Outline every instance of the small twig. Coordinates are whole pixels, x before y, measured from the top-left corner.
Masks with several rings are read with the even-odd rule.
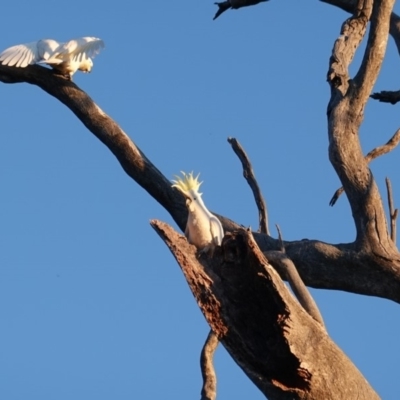
[[[278,236],[280,247],[280,251],[283,253],[287,252],[285,250],[285,249],[283,241],[281,232],[280,228],[278,224],[275,224],[278,234]]]
[[[396,243],[396,235],[397,231],[396,226],[396,222],[398,214],[398,209],[395,209],[394,206],[393,196],[391,183],[388,177],[386,177],[385,182],[386,182],[388,201],[390,219],[391,233],[391,238],[394,243]]]
[[[374,159],[382,155],[386,154],[392,150],[397,146],[400,141],[400,129],[398,129],[392,137],[385,145],[379,146],[374,149],[367,154],[365,158],[365,159],[368,163],[372,161]]]
[[[248,157],[243,148],[238,141],[234,138],[228,138],[228,141],[231,145],[233,150],[240,160],[242,164],[243,170],[243,175],[252,190],[258,210],[259,214],[259,229],[258,231],[267,235],[270,236],[268,225],[268,217],[266,204],[258,184],[255,177],[253,169]]]
[[[201,353],[200,362],[201,371],[203,379],[203,384],[201,392],[201,400],[216,400],[216,386],[217,382],[216,375],[213,363],[213,358],[214,354],[219,342],[217,336],[211,329],[210,331],[204,345]]]
[[[342,187],[340,187],[334,194],[331,199],[328,205],[332,207],[336,202],[340,196],[344,191],[344,188]]]
[[[315,319],[326,331],[326,328],[321,314],[318,307],[306,286],[300,276],[293,262],[286,254],[281,232],[280,228],[276,224],[281,249],[278,251],[272,251],[264,252],[264,254],[274,267],[274,268],[278,268],[284,273],[289,284],[292,290],[299,302],[309,315]]]
[[[400,141],[400,129],[398,129],[385,145],[379,146],[369,152],[365,157],[365,162],[369,163],[376,158],[383,155],[388,153],[394,149],[398,145]],[[329,205],[333,206],[344,191],[343,187],[340,187],[335,193],[331,199]]]

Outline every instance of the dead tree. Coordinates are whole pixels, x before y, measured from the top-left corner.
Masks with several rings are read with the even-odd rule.
[[[268,399],[374,399],[379,397],[358,370],[329,337],[313,307],[301,306],[288,291],[282,280],[290,279],[289,268],[295,267],[305,284],[317,288],[334,289],[384,298],[400,303],[400,255],[394,242],[396,212],[392,204],[390,212],[390,233],[379,191],[360,145],[359,129],[363,119],[364,110],[379,72],[384,55],[389,32],[400,43],[399,17],[392,13],[394,0],[365,1],[324,0],[353,14],[343,23],[340,34],[334,44],[329,65],[328,78],[331,94],[327,112],[329,145],[329,158],[339,178],[351,207],[357,235],[354,242],[336,245],[314,240],[285,241],[284,246],[286,265],[277,254],[282,248],[282,242],[270,236],[265,219],[260,232],[249,232],[225,217],[219,216],[227,233],[222,246],[215,251],[213,257],[199,256],[184,237],[162,222],[153,221],[152,225],[176,258],[199,305],[212,330],[244,372]],[[66,105],[99,140],[106,145],[119,161],[124,171],[168,211],[181,229],[185,228],[187,213],[183,197],[113,120],[93,102],[89,96],[73,83],[51,71],[39,66],[30,66],[24,69],[0,66],[0,81],[8,84],[25,82],[39,87]],[[348,68],[369,24],[370,28],[364,58],[354,78],[349,76]]]

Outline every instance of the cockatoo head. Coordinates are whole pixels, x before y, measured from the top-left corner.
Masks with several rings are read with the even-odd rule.
[[[188,174],[184,173],[186,172],[181,171],[183,177],[176,176],[177,179],[172,181],[173,183],[172,187],[176,187],[178,189],[188,198],[193,201],[196,201],[203,194],[199,192],[199,188],[202,183],[198,181],[199,173],[195,178],[192,171]]]
[[[89,58],[85,58],[87,59],[83,59],[80,64],[78,69],[83,72],[86,73],[90,73],[92,69],[93,65],[93,61]]]

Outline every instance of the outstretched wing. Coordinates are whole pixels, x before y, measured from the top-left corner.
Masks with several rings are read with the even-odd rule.
[[[214,216],[210,216],[210,230],[212,238],[213,244],[220,246],[221,245],[224,234],[223,230],[222,225],[218,218]]]
[[[57,57],[60,58],[69,60],[72,59],[79,62],[85,59],[92,58],[100,52],[105,46],[104,41],[98,38],[92,37],[84,37],[80,38],[71,40],[60,46],[57,50]]]
[[[38,61],[39,61],[40,57],[38,53],[38,42],[32,42],[30,43],[17,45],[6,49],[0,55],[0,61],[2,65],[14,66],[23,68]]]
[[[39,60],[37,61],[45,61],[53,57],[54,55],[62,44],[55,40],[51,39],[42,39],[37,42],[37,53]]]

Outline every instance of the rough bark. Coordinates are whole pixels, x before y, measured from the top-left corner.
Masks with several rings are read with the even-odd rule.
[[[400,17],[396,13],[392,12],[390,16],[390,28],[389,32],[394,40],[399,53],[400,53]],[[354,13],[356,9],[357,5],[357,0],[320,0],[320,1],[340,8],[345,11],[349,13]]]
[[[186,240],[164,224],[152,222],[176,258],[210,326],[235,360],[259,389],[271,399],[374,399],[378,397],[359,372],[331,340],[318,320],[319,316],[310,308],[311,317],[290,294],[273,268],[268,263],[262,252],[281,250],[280,242],[265,234],[244,232],[237,223],[220,216],[224,229],[228,234],[221,249],[217,249],[212,260],[197,257],[195,250]],[[382,202],[378,189],[361,149],[358,133],[365,107],[379,72],[386,46],[389,28],[398,45],[399,17],[391,13],[393,0],[348,2],[331,0],[327,1],[355,13],[343,25],[341,33],[333,48],[328,75],[331,93],[328,109],[329,158],[343,186],[350,204],[356,230],[355,242],[344,244],[329,244],[314,240],[285,242],[286,255],[297,268],[302,280],[309,286],[383,297],[400,303],[400,256],[389,232]],[[66,105],[98,139],[102,141],[116,157],[127,174],[140,185],[169,212],[183,231],[186,225],[187,211],[183,197],[114,121],[99,108],[90,97],[73,83],[45,68],[33,66],[24,69],[0,66],[0,81],[7,83],[27,82],[39,87]],[[352,80],[347,70],[364,35],[370,20],[370,31],[365,55],[358,73]],[[287,266],[276,262],[276,270],[284,280],[288,272]]]
[[[267,398],[277,400],[301,399],[314,400],[346,399],[371,400],[379,398],[365,379],[347,357],[328,336],[324,328],[303,309],[290,293],[274,269],[268,262],[255,242],[251,233],[243,229],[225,236],[222,246],[215,251],[212,260],[204,256],[198,257],[196,248],[188,243],[185,237],[179,234],[166,224],[158,221],[152,221],[152,225],[171,251],[181,268],[199,306],[211,327],[230,354],[252,381]]]
[[[216,392],[217,380],[213,362],[214,353],[219,343],[218,339],[214,332],[210,330],[202,350],[200,360],[200,365],[203,381],[203,385],[201,391],[201,400],[216,400]]]

